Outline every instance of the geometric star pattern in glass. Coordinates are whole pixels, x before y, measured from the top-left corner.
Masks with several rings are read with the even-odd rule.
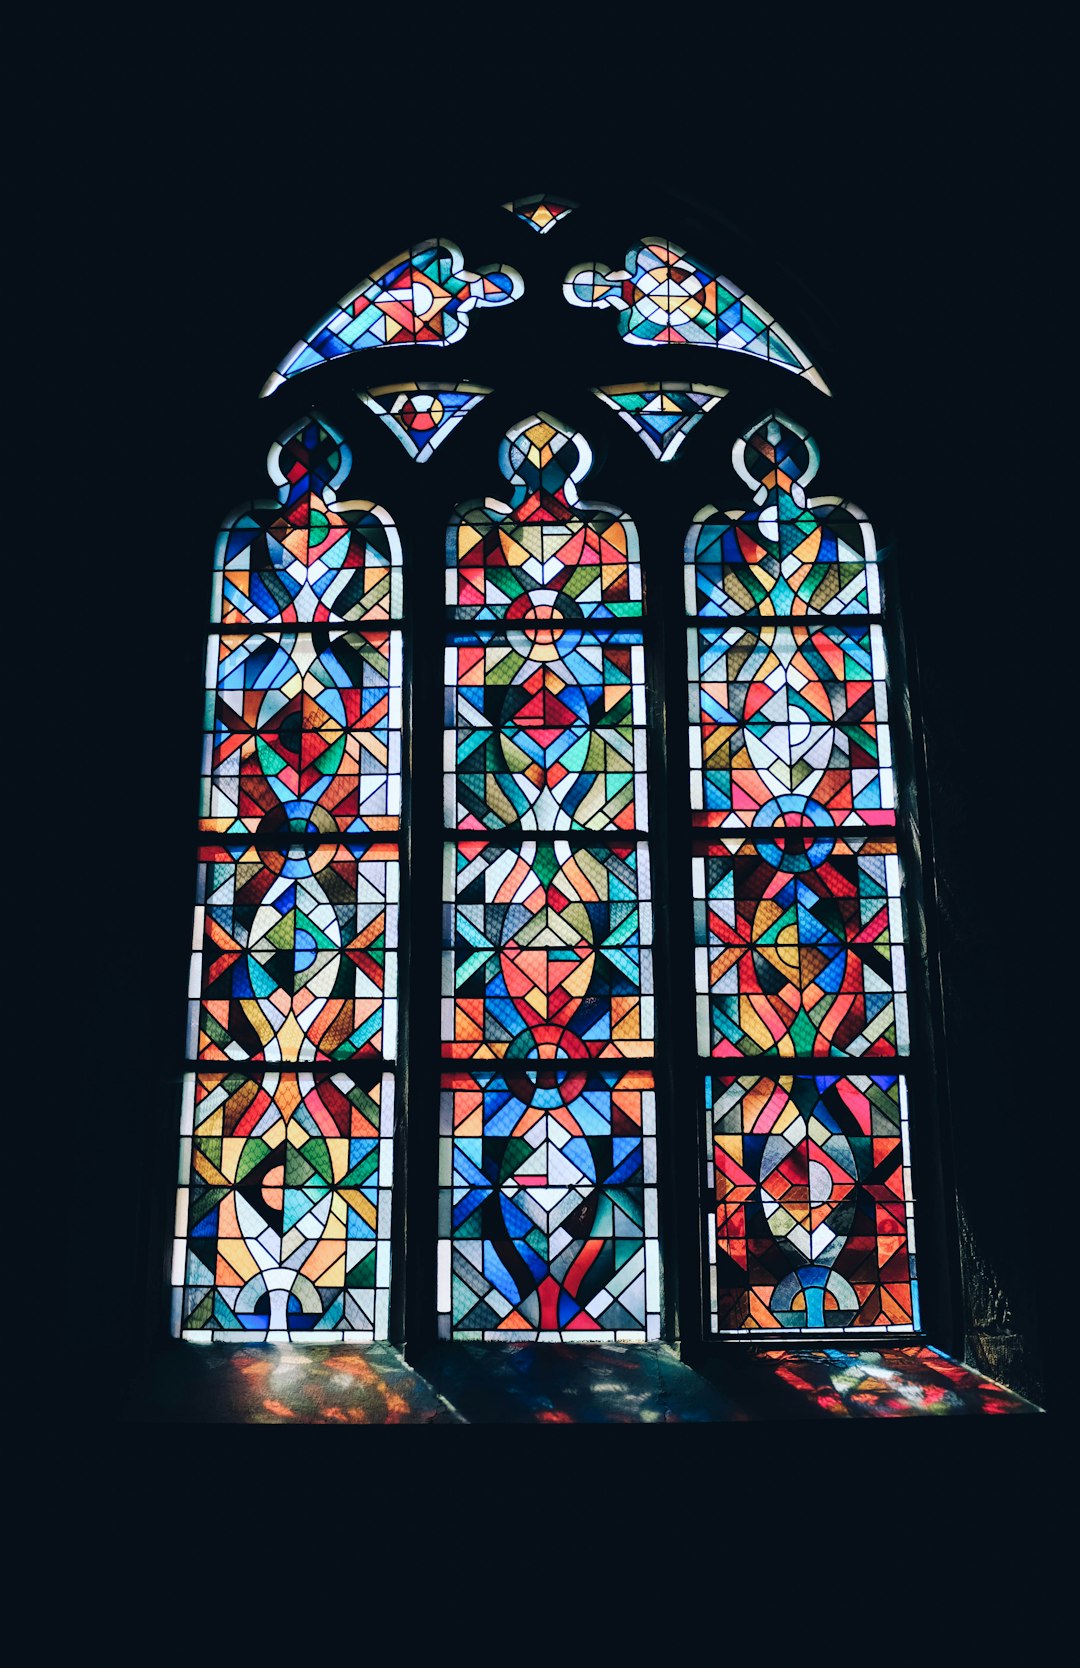
[[[905,1084],[897,1076],[716,1077],[708,1087],[708,1189],[714,1201],[709,1245],[711,1326],[715,1333],[765,1329],[910,1331],[918,1322]]]
[[[648,858],[644,844],[570,847],[562,842],[525,842],[515,848],[466,840],[446,847],[445,898],[448,907],[443,980],[443,1039],[451,1058],[571,1058],[651,1055],[653,1046],[652,927]]]
[[[567,273],[563,288],[567,302],[581,308],[611,308],[617,312],[620,337],[632,345],[686,345],[718,348],[749,354],[804,377],[827,394],[830,390],[803,350],[775,319],[730,279],[719,275],[667,239],[649,238],[628,249],[624,268],[616,270],[595,262],[576,265]]]
[[[884,646],[880,627],[868,625],[770,625],[690,630],[691,802],[698,826],[775,823],[787,812],[806,809],[811,802],[824,808],[835,824],[892,824],[895,799],[887,717]]]
[[[697,841],[693,858],[699,1050],[717,1056],[772,1054],[795,1056],[904,1054],[909,1049],[899,866],[894,837],[835,833],[803,825],[778,830],[774,839]]]
[[[447,346],[461,338],[467,331],[471,309],[505,306],[523,294],[523,280],[514,269],[500,264],[467,271],[461,250],[447,239],[430,239],[413,246],[368,277],[341,299],[282,359],[261,390],[261,398],[271,395],[289,378],[322,364],[365,349],[398,346]]]
[[[438,1308],[441,1335],[467,1339],[639,1342],[659,1337],[660,1279],[656,1234],[655,1101],[651,1071],[583,1065],[560,1070],[545,1063],[519,1063],[500,1072],[444,1073],[441,1109],[442,1176]]]
[[[515,632],[451,632],[447,650],[446,683],[448,691],[446,805],[447,821],[464,829],[519,827],[525,829],[629,829],[646,827],[644,654],[640,631],[615,630],[603,635],[546,622],[522,624]]]
[[[291,832],[318,834],[389,831],[398,828],[400,807],[401,645],[400,632],[352,632],[321,627],[310,631],[251,636],[213,635],[208,642],[207,751],[204,761],[201,829],[215,833],[259,833],[274,839]]]
[[[195,1341],[361,1342],[387,1336],[394,1112],[392,1075],[359,1068],[347,1073],[235,1069],[189,1073],[185,1079],[177,1221],[173,1268],[175,1334]]]

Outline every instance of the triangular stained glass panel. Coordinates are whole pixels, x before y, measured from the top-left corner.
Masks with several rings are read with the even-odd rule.
[[[540,193],[532,196],[516,198],[501,206],[541,234],[545,234],[580,205],[548,193]]]
[[[705,414],[713,410],[728,391],[720,387],[695,383],[633,383],[592,389],[594,393],[617,413],[639,436],[652,454],[660,461],[671,461],[687,436]]]
[[[492,390],[480,385],[462,382],[457,384],[405,383],[359,391],[358,397],[389,428],[415,461],[422,463],[430,459],[434,451],[466,415],[478,406]]]

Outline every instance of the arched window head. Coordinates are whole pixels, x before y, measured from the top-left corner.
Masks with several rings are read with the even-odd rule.
[[[267,465],[270,478],[278,487],[278,502],[256,501],[228,518],[216,545],[213,616],[222,623],[351,621],[387,619],[401,614],[401,545],[390,514],[369,499],[337,500],[336,488],[351,471],[352,454],[339,433],[317,414],[292,424],[270,448]]]
[[[499,447],[499,468],[514,489],[508,503],[488,498],[458,506],[447,546],[449,599],[459,619],[525,619],[546,608],[555,618],[612,618],[638,613],[642,601],[636,530],[630,517],[613,507],[580,501],[578,487],[592,468],[592,452],[584,436],[542,411],[517,423],[507,433]]]

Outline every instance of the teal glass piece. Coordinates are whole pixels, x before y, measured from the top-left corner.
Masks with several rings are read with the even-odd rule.
[[[713,410],[727,393],[726,389],[704,384],[703,383],[637,383],[596,388],[591,390],[627,423],[659,461],[669,461],[674,458],[687,436],[707,413]]]

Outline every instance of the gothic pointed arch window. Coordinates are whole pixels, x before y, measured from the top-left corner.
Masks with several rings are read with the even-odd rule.
[[[622,223],[556,193],[515,196],[453,237],[430,236],[368,271],[277,360],[263,384],[270,491],[251,480],[217,541],[208,644],[198,886],[172,1279],[174,1336],[202,1341],[679,1343],[688,1358],[711,1342],[920,1344],[949,1336],[932,1012],[927,989],[903,644],[882,543],[845,472],[843,389],[826,381],[813,332],[693,230]],[[936,1257],[920,1289],[914,1256],[917,1192]]]

